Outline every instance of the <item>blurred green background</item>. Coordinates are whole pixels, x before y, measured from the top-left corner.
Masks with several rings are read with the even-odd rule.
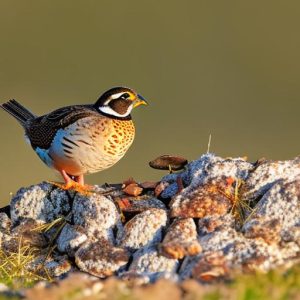
[[[88,177],[87,183],[119,182],[131,176],[140,181],[160,178],[163,173],[148,168],[148,161],[161,154],[179,154],[191,160],[206,152],[209,134],[212,134],[211,151],[223,156],[248,156],[251,161],[263,156],[273,159],[288,159],[300,154],[300,141],[298,137],[300,101],[300,45],[299,24],[300,1],[187,1],[167,0],[158,2],[137,0],[126,1],[56,0],[46,1],[0,0],[0,102],[15,98],[36,113],[43,114],[61,106],[94,102],[101,93],[112,86],[125,85],[134,88],[148,100],[151,105],[135,110],[134,115],[137,131],[135,142],[123,160],[112,168]],[[39,160],[37,156],[24,141],[22,128],[6,113],[0,111],[0,154],[0,202],[3,206],[10,200],[10,192],[15,192],[19,187],[33,184],[47,179],[54,180],[59,178]]]

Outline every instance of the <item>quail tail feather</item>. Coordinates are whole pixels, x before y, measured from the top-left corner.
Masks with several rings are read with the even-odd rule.
[[[25,125],[25,124],[28,120],[36,118],[37,117],[22,105],[15,100],[13,99],[5,103],[1,104],[0,103],[0,107],[10,114],[11,115],[23,126]]]

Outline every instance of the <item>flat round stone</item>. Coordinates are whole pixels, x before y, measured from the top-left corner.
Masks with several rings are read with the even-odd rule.
[[[184,167],[188,162],[188,160],[180,156],[168,155],[162,155],[153,160],[149,162],[149,166],[155,169],[166,170],[172,169],[173,170],[180,170],[184,168]]]

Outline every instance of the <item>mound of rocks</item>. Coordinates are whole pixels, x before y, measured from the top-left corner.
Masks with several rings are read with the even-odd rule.
[[[125,280],[140,284],[153,282],[160,278],[166,278],[176,281],[180,281],[190,278],[205,281],[226,278],[236,271],[260,270],[265,271],[281,266],[289,267],[300,259],[300,157],[287,161],[274,161],[260,160],[254,163],[249,163],[243,158],[222,158],[212,154],[205,154],[198,159],[187,164],[182,171],[166,175],[157,183],[146,182],[138,183],[130,180],[121,185],[96,187],[94,192],[85,195],[72,191],[65,191],[47,182],[20,189],[12,199],[10,206],[10,214],[0,213],[0,240],[1,250],[9,252],[18,251],[20,243],[39,249],[37,259],[28,267],[37,269],[42,262],[41,272],[45,272],[52,277],[60,277],[73,271],[82,271],[101,278],[105,278],[114,275]]]

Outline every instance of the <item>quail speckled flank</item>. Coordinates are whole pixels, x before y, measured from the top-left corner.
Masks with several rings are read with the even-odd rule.
[[[109,168],[122,158],[134,140],[135,132],[135,128],[131,116],[132,109],[142,104],[146,105],[147,103],[144,98],[133,90],[125,87],[116,87],[107,91],[99,97],[95,104],[77,105],[63,107],[42,116],[36,116],[20,104],[15,100],[10,100],[0,106],[15,118],[21,124],[25,131],[25,135],[26,139],[43,162],[49,167],[56,169],[64,177],[65,184],[60,187],[65,189],[83,187],[84,185],[84,174],[94,173]]]

